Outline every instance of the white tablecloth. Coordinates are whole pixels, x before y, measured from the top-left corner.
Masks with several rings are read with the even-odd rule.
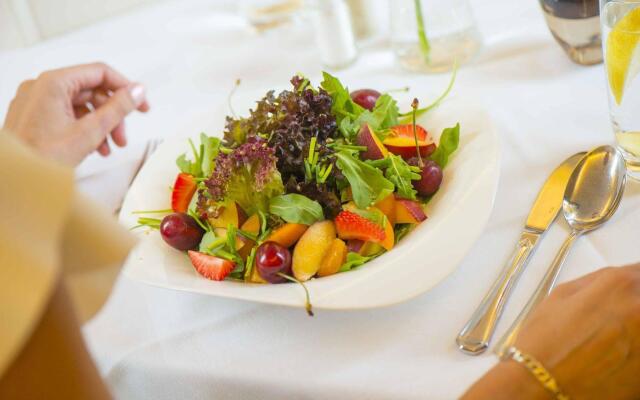
[[[478,99],[490,111],[502,141],[503,156],[500,183],[492,216],[484,233],[456,272],[434,289],[409,302],[389,308],[355,312],[319,312],[311,319],[300,310],[228,300],[158,289],[121,278],[104,310],[85,327],[86,338],[101,370],[117,397],[124,399],[425,399],[453,399],[496,362],[493,354],[471,357],[461,354],[454,345],[454,338],[509,256],[536,192],[554,166],[574,152],[612,141],[608,118],[603,66],[583,67],[572,64],[549,35],[536,1],[471,0],[485,41],[485,49],[476,62],[460,71],[454,95]],[[148,139],[189,134],[201,129],[220,129],[223,121],[210,117],[227,108],[226,98],[235,78],[242,78],[242,93],[283,87],[292,74],[299,71],[318,81],[321,66],[310,33],[298,26],[259,34],[251,33],[229,3],[195,0],[157,5],[29,48],[0,54],[0,109],[5,110],[19,82],[45,69],[78,62],[104,60],[148,86],[152,113],[132,116],[127,122],[132,145],[109,159],[90,158],[78,171],[81,188],[112,207],[116,204]],[[630,184],[618,214],[603,228],[580,239],[568,259],[561,280],[567,280],[607,265],[616,265],[640,260],[639,185]],[[413,91],[436,92],[447,82],[448,75],[412,75],[397,67],[389,50],[380,42],[365,49],[356,63],[338,75],[352,87],[394,88],[410,85]],[[562,221],[550,230],[520,282],[497,332],[501,334],[532,292],[568,230]]]

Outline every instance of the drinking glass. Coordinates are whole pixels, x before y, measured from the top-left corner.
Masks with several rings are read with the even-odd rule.
[[[440,72],[451,70],[456,62],[460,64],[465,62],[472,58],[479,50],[482,42],[468,0],[390,0],[391,39],[393,48],[399,64],[409,70],[421,72]],[[420,31],[421,19],[424,35]],[[425,36],[427,40],[426,47],[424,40]]]
[[[601,0],[601,21],[603,36],[603,48],[606,68],[610,118],[617,145],[622,152],[625,158],[629,175],[636,180],[640,180],[640,80],[636,79],[640,68],[640,50],[637,45],[640,41],[640,0]]]
[[[572,61],[582,65],[590,65],[602,62],[602,51],[598,0],[540,0],[540,4],[543,10],[547,24],[552,35],[561,46]]]

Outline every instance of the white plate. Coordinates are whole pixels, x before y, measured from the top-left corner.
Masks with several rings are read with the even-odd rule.
[[[391,251],[355,270],[309,281],[307,285],[314,309],[360,309],[386,306],[405,301],[428,290],[441,281],[454,270],[482,232],[491,212],[499,174],[499,141],[486,112],[477,103],[451,98],[434,112],[420,119],[420,123],[436,136],[446,127],[461,122],[461,144],[445,171],[444,184],[428,206],[428,220],[422,223]],[[145,232],[137,230],[140,242],[127,260],[124,274],[132,279],[160,287],[258,302],[302,307],[304,300],[303,290],[296,284],[261,285],[227,281],[218,282],[205,279],[195,271],[186,255],[167,246],[157,232]],[[189,150],[185,138],[175,138],[162,144],[143,167],[127,195],[120,216],[121,221],[127,226],[135,225],[136,218],[131,211],[169,208],[170,195],[169,188],[178,172],[175,163],[176,156]]]

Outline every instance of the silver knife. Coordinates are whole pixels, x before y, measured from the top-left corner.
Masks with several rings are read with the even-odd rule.
[[[571,175],[576,166],[586,153],[582,152],[573,155],[556,168],[546,181],[539,193],[530,212],[514,253],[510,261],[498,277],[470,319],[457,336],[456,342],[460,350],[471,355],[479,355],[487,349],[507,299],[516,283],[542,235],[554,221],[560,210],[565,189]]]

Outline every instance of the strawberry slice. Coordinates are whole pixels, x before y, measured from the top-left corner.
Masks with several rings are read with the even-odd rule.
[[[192,264],[197,271],[203,276],[208,279],[219,281],[223,280],[235,267],[235,263],[225,259],[190,250],[188,254]]]
[[[353,212],[344,210],[339,213],[335,219],[335,224],[338,236],[342,239],[356,239],[365,241],[380,242],[384,241],[386,236],[383,228],[377,224],[370,220]]]
[[[172,209],[176,212],[186,212],[193,196],[197,188],[197,183],[192,175],[184,173],[179,173],[173,186],[172,199]]]
[[[398,125],[392,127],[391,129],[396,136],[414,138],[413,131],[413,124],[402,124]],[[427,130],[423,127],[417,124],[416,125],[416,133],[418,140],[423,141],[427,141],[429,134]]]

